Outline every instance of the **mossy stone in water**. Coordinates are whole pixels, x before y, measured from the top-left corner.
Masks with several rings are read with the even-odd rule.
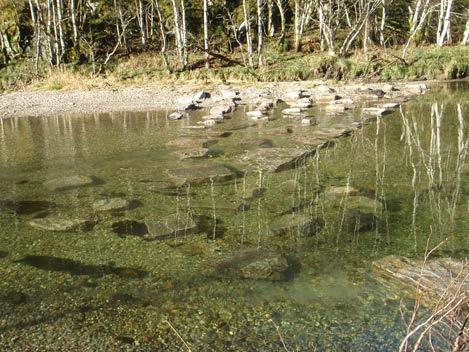
[[[93,204],[93,209],[96,211],[100,212],[115,211],[119,211],[126,210],[130,207],[130,203],[128,200],[121,198],[111,198],[107,199],[104,199],[96,201]]]
[[[346,230],[350,232],[364,232],[373,230],[377,226],[379,222],[379,218],[375,214],[367,212],[364,212],[358,209],[346,209],[344,213],[343,224]]]
[[[279,217],[272,221],[270,226],[270,230],[272,234],[281,236],[288,235],[312,236],[320,232],[324,225],[324,220],[315,218],[308,214],[287,214]]]
[[[271,257],[252,262],[241,269],[241,277],[243,278],[250,279],[276,281],[282,281],[286,279],[290,266],[287,260],[284,256],[274,256],[276,257]]]
[[[163,239],[175,236],[180,236],[193,233],[197,231],[197,225],[193,219],[186,214],[172,214],[161,219],[151,219],[144,221],[148,229],[148,233],[145,237],[149,239]]]
[[[92,177],[87,176],[75,175],[72,176],[62,177],[60,178],[49,180],[44,183],[44,186],[51,191],[62,191],[82,187],[94,185],[95,181]]]
[[[240,172],[231,167],[219,164],[208,164],[199,166],[197,165],[189,166],[185,168],[174,169],[166,171],[171,181],[176,186],[182,186],[190,184],[193,185],[197,185],[212,182],[219,182],[228,181],[233,179],[240,175]]]
[[[376,199],[371,198],[363,196],[350,196],[345,203],[345,208],[350,209],[357,209],[364,213],[378,213],[383,211],[384,207],[382,202]]]
[[[34,219],[28,222],[30,226],[38,229],[43,230],[55,232],[69,232],[79,230],[89,230],[94,225],[93,221],[86,219],[71,219],[54,216],[49,217]]]
[[[294,148],[259,148],[259,149],[248,151],[245,155],[240,158],[240,162],[261,170],[273,172],[277,172],[292,169],[303,164],[306,158],[311,155],[311,151],[309,150]]]

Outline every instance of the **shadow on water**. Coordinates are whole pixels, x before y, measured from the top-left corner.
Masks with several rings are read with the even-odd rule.
[[[0,201],[0,209],[6,209],[15,213],[19,215],[29,215],[49,210],[57,207],[58,206],[54,203],[46,201],[22,200],[21,201],[9,200]]]
[[[149,233],[147,225],[143,222],[141,222],[134,220],[124,220],[116,222],[112,225],[112,231],[121,237],[130,236],[143,236]]]
[[[72,275],[86,275],[94,277],[100,277],[108,275],[116,275],[122,278],[131,279],[136,279],[146,277],[149,273],[140,269],[127,267],[117,267],[105,264],[95,265],[86,264],[70,259],[46,256],[39,256],[29,255],[15,262],[24,264],[43,270],[51,271],[66,272]]]

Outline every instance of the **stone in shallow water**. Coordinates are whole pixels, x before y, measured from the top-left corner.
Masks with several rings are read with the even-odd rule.
[[[191,137],[180,137],[180,138],[169,141],[166,144],[166,146],[173,147],[199,148],[202,147],[202,148],[206,148],[209,146],[217,143],[217,140],[213,139],[207,139]]]
[[[390,113],[392,112],[392,110],[388,108],[378,107],[371,107],[369,108],[363,108],[362,111],[365,115],[368,115],[380,117]]]
[[[299,107],[292,107],[294,108],[289,108],[282,110],[282,114],[285,115],[300,115],[306,109]]]
[[[189,159],[204,158],[209,156],[209,152],[210,152],[208,148],[196,148],[192,149],[185,150],[179,151],[177,151],[176,154],[180,159]]]
[[[239,171],[226,165],[218,164],[209,164],[207,165],[195,165],[191,167],[182,168],[167,170],[167,174],[169,175],[170,179],[175,186],[181,186],[189,184],[196,185],[211,182],[220,182],[232,180],[241,174]]]
[[[349,135],[353,130],[349,128],[322,128],[324,129],[317,130],[312,132],[313,137],[323,139],[333,139],[338,138]]]
[[[195,101],[200,101],[208,99],[212,96],[211,95],[209,92],[204,91],[200,91],[198,92],[191,98]]]
[[[363,211],[359,209],[345,209],[344,213],[342,225],[348,232],[365,232],[370,231],[377,227],[379,219],[375,214],[368,212]]]
[[[130,207],[130,203],[128,200],[121,198],[108,198],[110,199],[105,199],[99,200],[93,203],[93,208],[94,210],[99,212],[114,211],[119,211],[126,210]]]
[[[462,298],[461,307],[461,311],[456,310],[454,317],[462,322],[466,318],[469,311],[469,280],[466,279],[469,275],[469,266],[466,261],[449,258],[443,258],[431,259],[425,262],[421,260],[413,260],[403,257],[391,255],[373,262],[373,272],[380,281],[397,293],[405,293],[415,298],[417,292],[422,299],[424,303],[432,305],[438,302],[443,298],[449,300],[456,297]],[[419,283],[418,290],[417,289],[417,283]]]
[[[214,274],[218,276],[238,278],[267,281],[285,281],[293,278],[296,273],[300,270],[300,262],[297,257],[273,253],[263,253],[254,249],[229,254],[222,259],[217,261],[214,266]]]
[[[150,239],[164,239],[172,237],[182,236],[193,233],[197,232],[198,228],[196,223],[191,217],[186,214],[172,214],[161,219],[153,220],[154,219],[144,220],[148,230],[148,235],[145,236],[145,238]]]
[[[311,148],[321,148],[329,145],[333,143],[325,138],[319,138],[311,136],[305,135],[297,135],[292,138],[292,140],[296,142],[307,146]]]
[[[247,279],[259,280],[274,281],[284,281],[290,279],[294,273],[293,266],[286,256],[279,255],[265,258],[254,261],[241,268],[240,273],[242,278]]]
[[[324,220],[315,218],[308,214],[286,214],[276,218],[276,219],[271,222],[270,226],[270,230],[272,234],[280,236],[291,235],[295,236],[296,235],[304,236],[306,237],[314,235],[320,232],[324,225]]]
[[[80,230],[88,230],[92,228],[95,222],[87,219],[74,219],[64,218],[56,216],[52,216],[50,217],[34,219],[27,223],[32,227],[43,230],[55,232],[68,232]]]
[[[174,120],[179,120],[183,118],[185,116],[182,113],[178,112],[175,112],[171,113],[168,117],[169,119]]]
[[[399,108],[401,104],[398,102],[393,102],[389,103],[382,104],[378,107],[382,108],[387,109],[389,110],[390,109],[395,109]]]
[[[265,115],[263,111],[257,110],[252,111],[246,112],[247,117],[251,119],[258,119],[264,116]]]
[[[351,209],[358,209],[364,212],[372,213],[379,212],[383,211],[383,204],[379,200],[363,196],[350,196],[347,200],[344,207]]]
[[[90,186],[95,184],[95,180],[91,177],[87,176],[76,175],[72,176],[65,177],[49,180],[44,183],[45,187],[52,191],[60,191],[72,189],[81,187]]]
[[[312,107],[312,103],[310,99],[308,98],[303,98],[301,99],[295,100],[291,100],[287,101],[287,104],[292,108],[308,108]]]
[[[333,187],[329,187],[325,192],[326,197],[327,196],[336,197],[341,197],[357,195],[359,192],[359,190],[353,187],[349,186],[331,186]]]
[[[340,97],[337,95],[332,93],[332,94],[323,93],[316,96],[315,99],[318,103],[329,103],[332,101],[338,100]]]
[[[240,159],[241,162],[265,171],[278,172],[294,168],[304,162],[307,157],[311,155],[311,151],[309,150],[294,148],[260,148],[255,150],[249,151],[243,156]]]

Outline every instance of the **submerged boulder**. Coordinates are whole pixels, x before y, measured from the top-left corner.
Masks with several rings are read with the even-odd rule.
[[[204,158],[209,156],[210,150],[207,148],[194,148],[192,149],[182,150],[175,153],[180,159],[189,159]]]
[[[431,259],[427,261],[417,260],[412,260],[404,257],[391,255],[373,262],[373,271],[377,279],[392,290],[398,293],[404,293],[415,298],[417,294],[421,296],[424,302],[430,305],[439,304],[447,304],[444,302],[460,297],[462,300],[459,305],[460,309],[454,310],[453,316],[462,322],[469,312],[469,276],[469,264],[467,260],[460,260],[449,258],[443,258]]]
[[[245,279],[263,280],[272,281],[285,281],[291,276],[292,272],[292,266],[287,257],[281,255],[264,258],[254,261],[246,265],[240,269],[240,276]]]
[[[28,223],[30,226],[38,229],[43,230],[54,232],[69,232],[81,230],[88,230],[92,228],[94,224],[94,222],[88,219],[74,219],[66,218],[58,216],[52,216],[48,217],[30,220]]]
[[[320,232],[324,225],[324,220],[313,217],[309,214],[286,214],[276,218],[271,222],[270,227],[270,232],[274,235],[282,236],[291,235],[298,235],[306,237],[312,236]]]
[[[264,253],[254,249],[229,254],[214,264],[214,274],[217,276],[237,278],[264,281],[285,281],[293,278],[295,274],[299,271],[301,264],[295,256],[272,253]]]
[[[44,184],[45,187],[51,191],[61,191],[73,189],[81,187],[90,186],[95,184],[95,180],[93,177],[77,175],[62,177],[46,181]]]
[[[343,216],[343,221],[342,225],[346,231],[355,233],[358,232],[365,232],[370,231],[377,227],[379,219],[375,214],[369,212],[365,212],[359,209],[345,209]]]
[[[188,216],[188,214],[171,214],[171,215],[164,217],[160,219],[153,219],[145,220],[145,224],[148,230],[148,233],[145,237],[148,239],[160,240],[172,237],[181,236],[197,232],[198,227],[196,223],[191,216]]]
[[[241,173],[232,167],[226,165],[210,163],[206,165],[194,165],[189,167],[167,170],[167,173],[172,183],[176,186],[181,186],[189,184],[195,185],[212,182],[220,182],[232,180],[241,174]]]
[[[93,203],[93,209],[98,212],[103,212],[120,211],[129,209],[130,205],[129,201],[125,199],[116,197],[117,198],[111,198],[98,200]]]
[[[217,140],[213,139],[209,139],[192,137],[181,137],[176,139],[168,141],[165,146],[171,147],[175,147],[196,148],[207,148],[207,147],[217,143]]]
[[[239,159],[242,163],[247,164],[261,170],[276,172],[292,169],[304,162],[307,157],[311,155],[311,151],[310,150],[295,148],[260,148],[249,151]]]

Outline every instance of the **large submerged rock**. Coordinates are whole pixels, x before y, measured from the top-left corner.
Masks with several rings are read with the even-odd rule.
[[[431,305],[442,300],[451,299],[459,296],[462,300],[460,307],[462,308],[461,317],[469,313],[469,262],[467,260],[457,260],[449,258],[441,258],[429,260],[425,262],[421,260],[412,260],[404,257],[396,256],[388,256],[373,262],[373,271],[378,280],[394,291],[399,293],[403,292],[415,298],[418,292],[423,299],[423,301]]]
[[[285,281],[290,279],[300,270],[300,262],[296,257],[288,255],[269,253],[263,253],[253,249],[230,254],[215,263],[214,269],[214,274],[217,276],[238,278],[265,281]]]
[[[41,218],[30,220],[28,223],[30,226],[38,229],[43,230],[54,232],[68,232],[82,230],[88,230],[94,226],[94,222],[88,219],[74,219],[66,218],[58,216],[51,216],[49,217]]]
[[[186,214],[171,214],[171,215],[164,217],[160,219],[150,219],[145,221],[146,226],[148,230],[148,233],[145,237],[149,239],[159,240],[168,238],[173,237],[181,236],[197,232],[198,227],[195,221],[191,217]]]
[[[183,186],[188,184],[195,185],[211,182],[222,182],[231,180],[241,175],[241,173],[234,168],[226,165],[221,164],[211,163],[212,164],[198,166],[198,165],[182,168],[167,170],[167,173],[172,183],[176,186]]]
[[[310,150],[295,148],[261,148],[249,151],[239,159],[242,163],[247,164],[261,170],[273,172],[278,172],[294,168],[302,164],[309,155],[312,155]]]
[[[96,180],[92,177],[79,175],[75,175],[71,176],[63,177],[46,181],[43,186],[52,191],[62,191],[81,187],[90,186],[94,184]]]
[[[113,198],[109,198],[103,199],[98,200],[93,203],[93,209],[98,212],[104,212],[121,211],[129,209],[130,205],[129,201],[125,199],[117,197]]]
[[[273,220],[270,225],[270,232],[275,235],[281,236],[292,235],[294,236],[298,235],[303,237],[307,237],[312,236],[320,232],[324,225],[324,221],[320,219],[313,217],[308,214],[286,214],[281,216],[280,216]]]

